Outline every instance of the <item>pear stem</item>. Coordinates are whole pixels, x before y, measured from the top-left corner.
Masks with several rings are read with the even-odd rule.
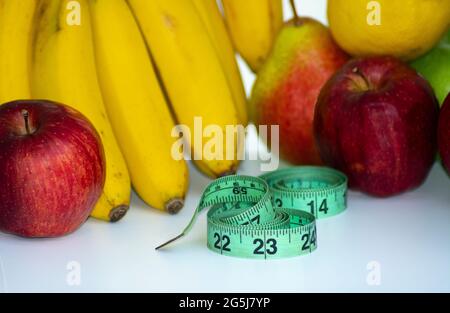
[[[295,0],[290,0],[290,5],[292,9],[294,17],[293,16],[294,25],[296,26],[300,26],[301,23],[300,20],[296,7]]]
[[[26,110],[22,110],[21,113],[24,119],[25,127],[27,134],[28,135],[32,134],[31,133],[29,125],[29,112]]]

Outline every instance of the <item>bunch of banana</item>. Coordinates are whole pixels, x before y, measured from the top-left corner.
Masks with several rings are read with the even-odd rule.
[[[257,73],[270,53],[274,39],[283,24],[282,0],[222,0],[227,26],[236,49],[254,72]]]
[[[39,0],[38,16],[32,68],[31,93],[33,98],[47,99],[70,105],[85,115],[95,126],[102,140],[106,158],[106,179],[103,193],[91,216],[105,220],[114,221],[121,219],[128,210],[130,198],[130,182],[127,167],[114,135],[108,119],[98,81],[94,53],[89,10],[87,0]]]
[[[35,20],[37,1],[0,0],[0,103],[3,103],[19,99],[27,99],[31,97],[30,86],[30,77],[34,20]]]
[[[107,112],[129,168],[132,183],[135,190],[143,200],[155,208],[168,211],[170,213],[177,213],[183,206],[183,202],[188,184],[188,170],[184,160],[175,160],[171,154],[171,149],[176,140],[170,136],[174,125],[172,117],[160,86],[144,41],[137,24],[125,0],[89,0],[89,7],[91,11],[95,51],[100,84],[103,94]]]
[[[216,125],[225,133],[227,125],[246,124],[245,104],[242,93],[239,88],[231,86],[238,83],[236,71],[232,69],[234,63],[226,53],[230,54],[229,49],[222,49],[221,39],[225,36],[217,19],[215,11],[205,13],[206,8],[201,7],[206,4],[212,8],[212,4],[203,3],[199,1],[159,0],[127,0],[131,7],[137,19],[160,74],[161,81],[166,91],[178,122],[187,126],[191,134],[195,133],[194,121],[196,117],[201,117],[203,126]],[[207,144],[209,139],[204,137],[200,148],[195,145],[191,145],[194,162],[201,171],[212,178],[230,174],[235,172],[239,163],[237,156],[238,150],[243,142],[241,137],[236,135],[228,145],[224,134],[219,147],[225,147],[216,153],[221,157],[194,159],[200,153],[199,149]]]
[[[175,122],[186,125],[192,134],[196,133],[194,121],[202,118],[200,146],[190,145],[193,155],[197,157],[209,140],[203,128],[212,125],[219,127],[217,151],[220,157],[213,159],[205,158],[194,160],[199,169],[212,178],[234,173],[239,163],[238,154],[243,144],[242,134],[234,132],[231,143],[226,130],[228,126],[248,125],[247,101],[231,40],[215,0],[25,0],[0,0],[0,102],[29,98],[48,99],[71,106],[85,115],[96,128],[103,142],[106,160],[106,178],[103,194],[92,212],[93,217],[113,222],[122,218],[129,208],[131,184],[144,201],[155,208],[175,214],[182,208],[188,185],[188,170],[186,162],[172,155],[173,148],[180,139],[171,137],[177,130]]]

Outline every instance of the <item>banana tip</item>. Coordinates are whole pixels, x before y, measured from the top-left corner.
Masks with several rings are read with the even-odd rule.
[[[176,214],[183,208],[184,204],[184,200],[180,198],[175,198],[168,201],[165,206],[166,211],[170,214]]]
[[[128,212],[129,206],[125,205],[121,205],[114,208],[110,211],[109,217],[111,222],[117,222],[123,218],[126,214]]]

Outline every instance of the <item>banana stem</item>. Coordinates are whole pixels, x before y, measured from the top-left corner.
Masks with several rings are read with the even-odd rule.
[[[295,0],[290,0],[290,5],[292,9],[294,17],[293,19],[295,27],[296,26],[300,26],[301,22],[296,8]]]

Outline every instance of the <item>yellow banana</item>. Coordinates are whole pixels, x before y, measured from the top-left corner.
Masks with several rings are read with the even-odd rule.
[[[254,72],[257,73],[270,53],[274,39],[283,24],[282,0],[222,0],[227,26],[236,49]]]
[[[40,0],[38,23],[33,62],[31,90],[33,98],[44,98],[60,102],[71,106],[83,113],[93,124],[101,136],[106,156],[106,179],[103,193],[91,216],[113,222],[122,218],[128,210],[131,190],[128,171],[124,160],[115,138],[106,113],[97,77],[92,39],[89,9],[86,0]]]
[[[194,3],[207,29],[221,62],[229,83],[231,90],[233,94],[240,121],[243,125],[247,125],[248,121],[247,106],[247,101],[245,91],[243,85],[241,75],[237,63],[234,49],[219,9],[215,0],[192,0]]]
[[[30,76],[34,20],[36,9],[37,0],[0,0],[0,103],[3,103],[19,99],[28,99],[31,97],[30,88]]]
[[[195,134],[194,117],[202,117],[203,131],[207,132],[216,126],[223,137],[209,134],[212,138],[202,138],[202,144],[203,150],[194,143],[192,147],[194,157],[200,158],[200,153],[207,152],[206,148],[212,139],[216,138],[218,142],[215,146],[215,156],[211,157],[203,155],[202,160],[193,160],[198,168],[211,177],[216,177],[234,173],[239,163],[236,156],[238,142],[236,138],[227,146],[225,140],[225,133],[226,125],[235,125],[239,123],[239,119],[232,93],[218,56],[204,24],[192,1],[166,0],[128,0],[137,18],[147,43],[161,75],[161,79],[169,97],[178,122],[189,127],[191,134]]]
[[[175,161],[170,152],[175,141],[171,136],[172,129],[175,125],[156,76],[147,48],[138,26],[125,0],[89,0],[93,30],[95,51],[100,85],[103,94],[108,115],[126,160],[130,173],[133,187],[143,200],[153,207],[173,213],[178,212],[182,207],[188,183],[188,170],[184,160]]]

